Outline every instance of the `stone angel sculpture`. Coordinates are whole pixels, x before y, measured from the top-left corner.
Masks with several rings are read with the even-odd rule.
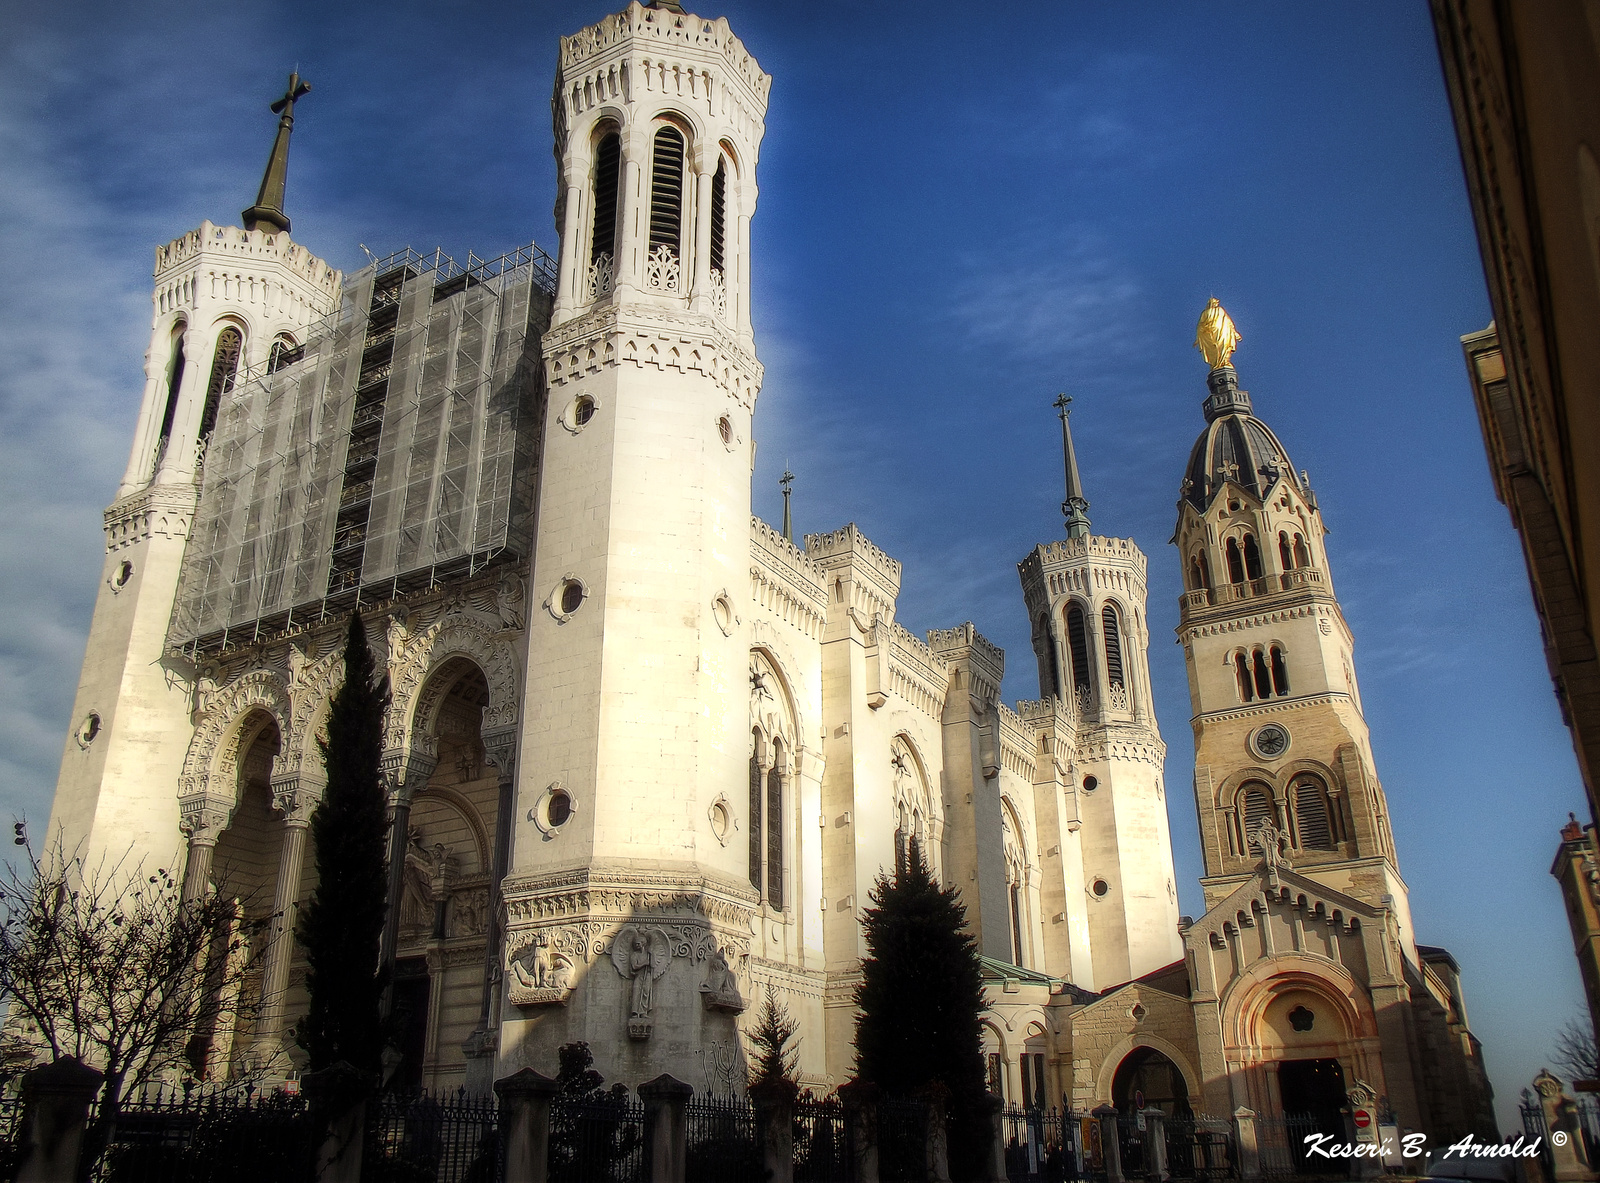
[[[647,1037],[653,1009],[653,984],[669,969],[671,958],[670,942],[666,933],[658,928],[634,928],[630,926],[622,930],[612,944],[611,955],[614,966],[623,977],[631,980],[629,1003],[629,1018],[630,1034],[642,1029],[644,1034],[635,1037]]]
[[[1198,322],[1195,344],[1213,370],[1229,364],[1229,359],[1242,338],[1233,322],[1216,297],[1211,297]]]

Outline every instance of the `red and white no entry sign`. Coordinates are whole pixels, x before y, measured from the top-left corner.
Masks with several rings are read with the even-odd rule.
[[[1370,1126],[1372,1118],[1370,1111],[1362,1108],[1358,1108],[1354,1110],[1353,1118],[1354,1124],[1358,1129],[1364,1129]]]

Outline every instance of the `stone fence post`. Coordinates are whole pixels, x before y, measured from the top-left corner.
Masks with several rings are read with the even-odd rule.
[[[1146,1178],[1152,1183],[1165,1183],[1170,1177],[1168,1162],[1164,1112],[1158,1108],[1148,1108],[1143,1111],[1146,1125],[1144,1143]]]
[[[1120,1157],[1120,1136],[1117,1110],[1109,1105],[1103,1105],[1091,1111],[1091,1115],[1098,1122],[1101,1135],[1102,1155],[1105,1167],[1107,1183],[1125,1183]]]
[[[90,1103],[103,1081],[103,1075],[70,1056],[26,1072],[22,1077],[23,1116],[19,1141],[22,1161],[16,1176],[17,1183],[55,1183],[78,1178],[78,1163]]]
[[[549,1133],[551,1102],[558,1089],[557,1082],[529,1068],[524,1068],[513,1075],[494,1082],[493,1087],[503,1106],[505,1183],[546,1183],[548,1175]]]
[[[879,1183],[877,1103],[878,1092],[874,1086],[852,1079],[836,1091],[844,1106],[850,1144],[852,1152],[855,1183]]]
[[[989,1092],[986,1096],[990,1116],[991,1134],[991,1143],[987,1166],[988,1176],[984,1183],[1008,1183],[1008,1175],[1006,1157],[1005,1118],[1005,1103],[1002,1097]]]
[[[1242,1106],[1235,1110],[1233,1118],[1235,1126],[1239,1176],[1241,1180],[1257,1180],[1261,1178],[1261,1168],[1259,1148],[1255,1123],[1256,1114],[1247,1107]]]
[[[928,1183],[951,1183],[948,1162],[948,1117],[947,1092],[940,1087],[929,1089],[925,1097],[926,1102],[924,1133],[926,1145],[925,1167]]]
[[[302,1083],[311,1111],[322,1134],[316,1153],[314,1178],[317,1183],[360,1183],[367,1102],[375,1083],[371,1075],[341,1061],[323,1070],[306,1074]]]
[[[794,1171],[793,1136],[794,1100],[778,1088],[760,1096],[753,1096],[757,1138],[763,1154],[763,1165],[768,1175],[769,1183],[792,1183]]]
[[[648,1183],[686,1183],[687,1135],[686,1105],[693,1092],[692,1087],[665,1073],[637,1087],[645,1108],[645,1177]]]

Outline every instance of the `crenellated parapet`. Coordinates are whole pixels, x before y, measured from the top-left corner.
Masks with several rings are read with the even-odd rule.
[[[945,661],[966,667],[970,672],[971,684],[968,689],[974,697],[985,703],[996,703],[1004,672],[1005,664],[1004,651],[982,636],[970,621],[950,629],[930,630],[927,635],[929,648]]]
[[[261,315],[303,327],[338,307],[343,274],[282,233],[218,226],[207,220],[200,227],[155,250],[153,305],[156,316],[213,303],[230,303],[258,311]]]
[[[827,618],[828,604],[825,574],[800,548],[757,517],[751,517],[751,597],[753,603],[816,641],[821,639]]]

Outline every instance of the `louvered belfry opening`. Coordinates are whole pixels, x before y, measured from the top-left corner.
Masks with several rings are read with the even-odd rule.
[[[1118,615],[1115,607],[1107,603],[1103,609],[1102,617],[1107,666],[1108,681],[1111,686],[1121,686],[1125,684]]]
[[[168,394],[162,422],[158,452],[163,454],[172,431],[185,368],[185,358],[183,326],[179,325],[175,330],[173,336],[173,354],[168,385]],[[157,458],[158,465],[161,458],[159,454]]]
[[[712,202],[710,244],[710,268],[714,271],[724,271],[725,252],[726,164],[726,159],[719,159],[712,183]]]
[[[621,155],[619,133],[611,132],[602,138],[597,147],[594,174],[594,213],[590,260],[593,264],[600,256],[614,254],[616,234]]]
[[[1247,858],[1254,853],[1253,845],[1256,831],[1263,823],[1275,820],[1271,800],[1265,786],[1253,783],[1246,787],[1242,794],[1243,808],[1242,826],[1245,852]]]
[[[1326,794],[1321,784],[1308,778],[1297,782],[1294,788],[1294,795],[1297,819],[1298,845],[1304,849],[1330,850],[1335,848],[1331,828]]]
[[[214,427],[221,399],[233,389],[242,349],[242,334],[237,328],[227,327],[219,335],[198,434],[202,440],[209,436]]]
[[[659,129],[654,138],[650,212],[649,249],[652,253],[660,246],[666,246],[674,258],[681,258],[681,235],[684,159],[684,137],[677,128],[669,125]]]
[[[1085,619],[1081,606],[1075,602],[1069,606],[1067,613],[1067,628],[1071,657],[1074,688],[1087,690],[1090,685],[1090,671]]]

